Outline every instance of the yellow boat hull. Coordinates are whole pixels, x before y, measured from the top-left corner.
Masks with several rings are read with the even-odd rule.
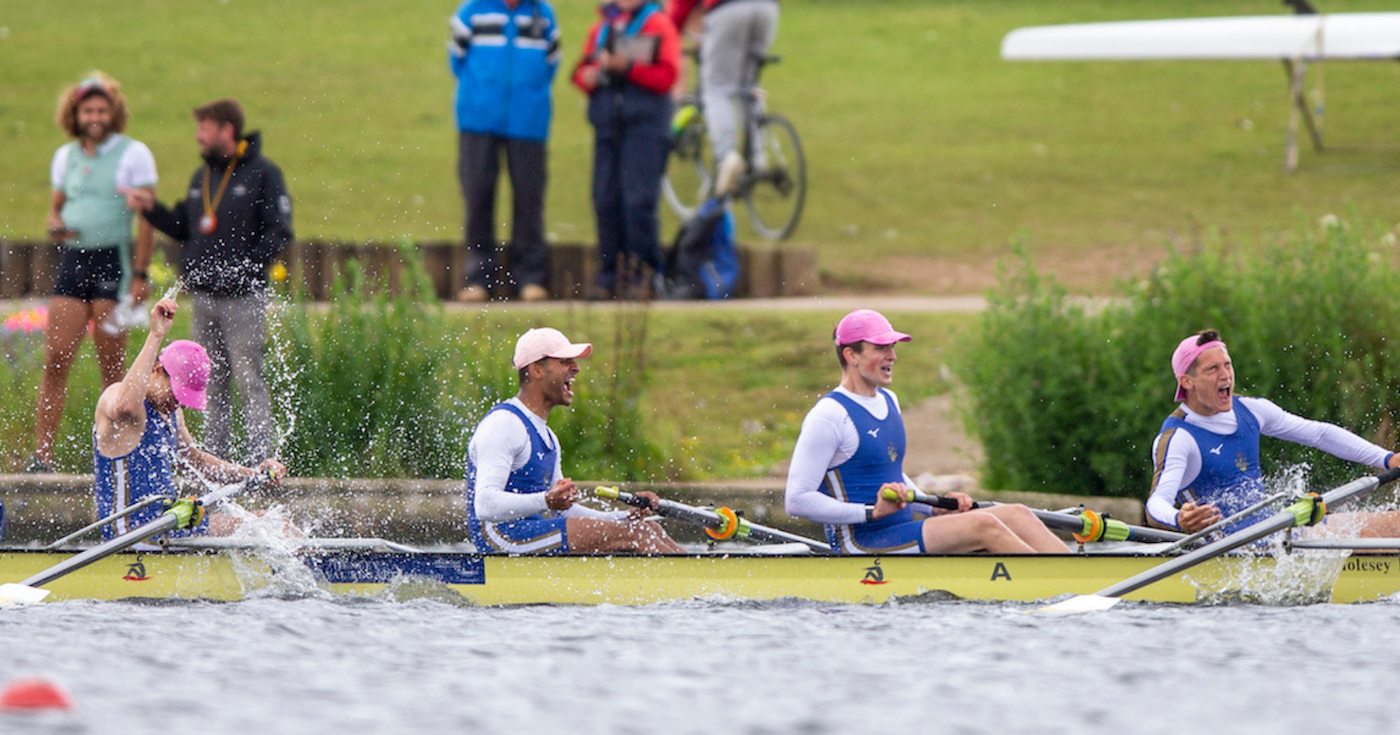
[[[123,552],[47,584],[52,599],[120,600],[129,598],[239,600],[269,588],[293,593],[323,590],[338,594],[376,595],[409,584],[484,605],[553,604],[643,604],[696,599],[796,599],[856,603],[925,596],[984,600],[1029,601],[1092,593],[1163,562],[1161,557],[1132,555],[1016,556],[932,556],[842,557],[705,554],[666,557],[612,556],[520,557],[455,553],[307,552],[279,559],[255,552]],[[1400,592],[1400,556],[1390,554],[1331,556],[1231,557],[1217,559],[1128,595],[1126,599],[1187,603],[1240,599],[1277,604],[1329,601],[1344,603],[1378,600]],[[69,557],[70,552],[0,550],[0,581],[20,581]]]

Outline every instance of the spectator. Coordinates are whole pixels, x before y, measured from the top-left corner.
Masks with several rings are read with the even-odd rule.
[[[450,20],[449,65],[458,80],[456,115],[459,132],[458,173],[466,204],[466,278],[458,300],[481,303],[513,280],[522,300],[537,301],[547,298],[548,249],[544,241],[543,212],[546,181],[546,145],[551,117],[551,84],[560,59],[559,32],[552,7],[543,0],[466,0]],[[510,248],[510,277],[500,273],[496,261],[495,202],[501,154],[505,153],[512,189],[513,209]]]
[[[269,392],[262,365],[266,339],[267,272],[272,259],[292,240],[291,201],[279,167],[261,154],[260,132],[244,134],[245,116],[241,105],[234,99],[220,99],[194,109],[196,140],[205,164],[195,171],[188,190],[190,196],[167,208],[148,191],[130,193],[128,202],[158,229],[181,244],[180,268],[184,284],[193,294],[193,335],[208,351],[211,359],[210,398],[205,443],[211,453],[223,457],[234,457],[233,408],[230,378],[237,381],[245,421],[246,459],[253,464],[272,456],[273,428]]]
[[[68,378],[72,363],[89,323],[104,324],[124,293],[137,302],[144,300],[148,290],[146,271],[152,254],[153,230],[142,221],[133,242],[133,214],[122,194],[133,189],[152,193],[158,177],[153,156],[146,145],[123,135],[130,115],[118,82],[97,71],[87,78],[66,90],[59,99],[56,122],[74,140],[57,149],[51,164],[52,199],[46,222],[50,238],[61,246],[60,264],[48,310],[44,368],[37,399],[35,452],[25,471],[32,473],[53,473],[53,441],[66,404]],[[122,379],[126,344],[126,333],[119,329],[95,329],[92,336],[104,389]]]
[[[595,131],[592,195],[596,219],[600,267],[596,284],[598,294],[623,293],[626,288],[644,286],[643,265],[658,274],[662,267],[659,237],[658,198],[669,149],[670,90],[676,81],[680,64],[680,36],[669,18],[651,0],[618,0],[600,6],[601,19],[591,29],[581,58],[573,73],[573,83],[589,95],[588,118]]]
[[[744,160],[738,149],[738,117],[733,100],[738,90],[754,82],[757,67],[753,57],[765,55],[775,40],[779,14],[778,0],[672,0],[669,13],[676,27],[681,29],[696,6],[701,4],[705,12],[700,59],[700,77],[705,115],[715,160],[719,162],[716,180],[716,196],[730,194],[744,172]]]

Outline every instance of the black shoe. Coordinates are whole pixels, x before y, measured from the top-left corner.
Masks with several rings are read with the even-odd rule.
[[[31,457],[31,460],[24,470],[24,474],[54,474],[57,470],[49,463],[44,461],[36,454]]]

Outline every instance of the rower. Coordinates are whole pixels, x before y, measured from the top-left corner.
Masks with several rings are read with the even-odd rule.
[[[274,480],[286,474],[286,469],[277,459],[267,459],[253,469],[214,456],[197,445],[186,426],[182,408],[206,409],[206,387],[211,365],[205,349],[195,342],[178,339],[161,351],[161,345],[171,328],[179,305],[167,297],[152,308],[148,338],[123,379],[102,391],[94,415],[95,491],[99,517],[109,517],[153,494],[174,498],[176,465],[197,475],[205,484],[235,482],[258,475],[270,475]],[[103,539],[110,539],[158,518],[165,510],[153,503],[103,526]],[[224,513],[214,513],[189,531],[173,532],[172,536],[206,533],[229,535],[237,525],[237,520]]]
[[[518,395],[493,407],[477,426],[469,443],[465,489],[470,538],[479,551],[524,554],[553,554],[631,551],[649,554],[685,552],[657,523],[641,521],[657,507],[658,496],[649,492],[636,493],[650,501],[649,507],[638,507],[628,511],[603,512],[577,504],[578,488],[571,478],[563,476],[559,439],[546,423],[554,407],[572,405],[572,384],[580,369],[578,361],[592,353],[591,343],[572,343],[557,329],[543,328],[526,331],[517,342],[512,363],[518,372]]]
[[[906,439],[898,401],[891,389],[897,343],[911,341],[911,336],[894,330],[887,319],[873,310],[858,310],[846,315],[832,332],[841,373],[840,385],[817,402],[805,419],[792,458],[785,491],[787,514],[826,524],[829,542],[836,553],[865,554],[961,553],[983,551],[995,553],[1068,553],[1067,547],[1025,506],[1010,504],[974,509],[971,497],[958,491],[947,494],[958,503],[957,511],[919,505],[929,518],[918,520],[910,503],[913,481],[902,470]],[[895,499],[884,497],[886,488],[894,490]]]
[[[1147,512],[1152,522],[1193,534],[1256,503],[1267,494],[1259,460],[1261,435],[1275,437],[1316,448],[1340,458],[1378,468],[1400,467],[1400,456],[1333,424],[1301,418],[1262,398],[1234,394],[1235,376],[1229,352],[1217,330],[1207,330],[1181,340],[1170,360],[1177,384],[1175,399],[1181,405],[1164,421],[1152,448],[1154,471]],[[1333,514],[1358,517],[1359,527],[1334,522],[1335,526],[1359,531],[1362,537],[1394,537],[1400,535],[1400,513]],[[1268,511],[1262,510],[1225,525],[1229,533],[1268,516]]]

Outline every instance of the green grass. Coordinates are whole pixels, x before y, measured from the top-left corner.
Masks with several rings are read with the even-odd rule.
[[[810,161],[811,196],[796,240],[818,247],[824,271],[870,288],[890,281],[891,258],[926,256],[981,263],[1004,252],[1011,235],[1026,230],[1033,253],[1048,250],[1089,261],[1109,250],[1155,255],[1166,238],[1190,238],[1209,224],[1252,244],[1302,210],[1312,217],[1353,206],[1363,219],[1392,219],[1391,185],[1400,150],[1314,154],[1305,147],[1298,174],[1281,172],[1282,141],[1288,110],[1284,74],[1273,62],[1101,63],[1009,63],[998,58],[1000,38],[1015,27],[1034,24],[1283,12],[1276,0],[1089,1],[785,0],[776,51],[786,59],[765,78],[774,108],[797,121]],[[264,129],[266,152],[285,168],[297,206],[295,227],[302,239],[454,241],[460,237],[461,205],[454,174],[453,82],[444,58],[451,1],[406,3],[225,0],[95,0],[77,7],[20,0],[0,2],[0,239],[39,239],[48,198],[47,163],[63,138],[51,121],[56,94],[91,68],[101,68],[124,82],[135,114],[130,132],[151,145],[162,170],[161,196],[178,197],[195,163],[189,108],[216,96],[235,95],[248,107],[251,126]],[[557,82],[546,226],[555,241],[592,241],[593,223],[588,201],[591,132],[583,118],[584,98],[566,82],[595,5],[581,0],[561,0],[557,7],[565,34],[565,62]],[[1390,115],[1400,83],[1400,65],[1337,62],[1324,69],[1330,141],[1338,144],[1397,142]],[[1328,12],[1390,9],[1385,2],[1327,2]],[[904,279],[902,289],[960,289]]]

